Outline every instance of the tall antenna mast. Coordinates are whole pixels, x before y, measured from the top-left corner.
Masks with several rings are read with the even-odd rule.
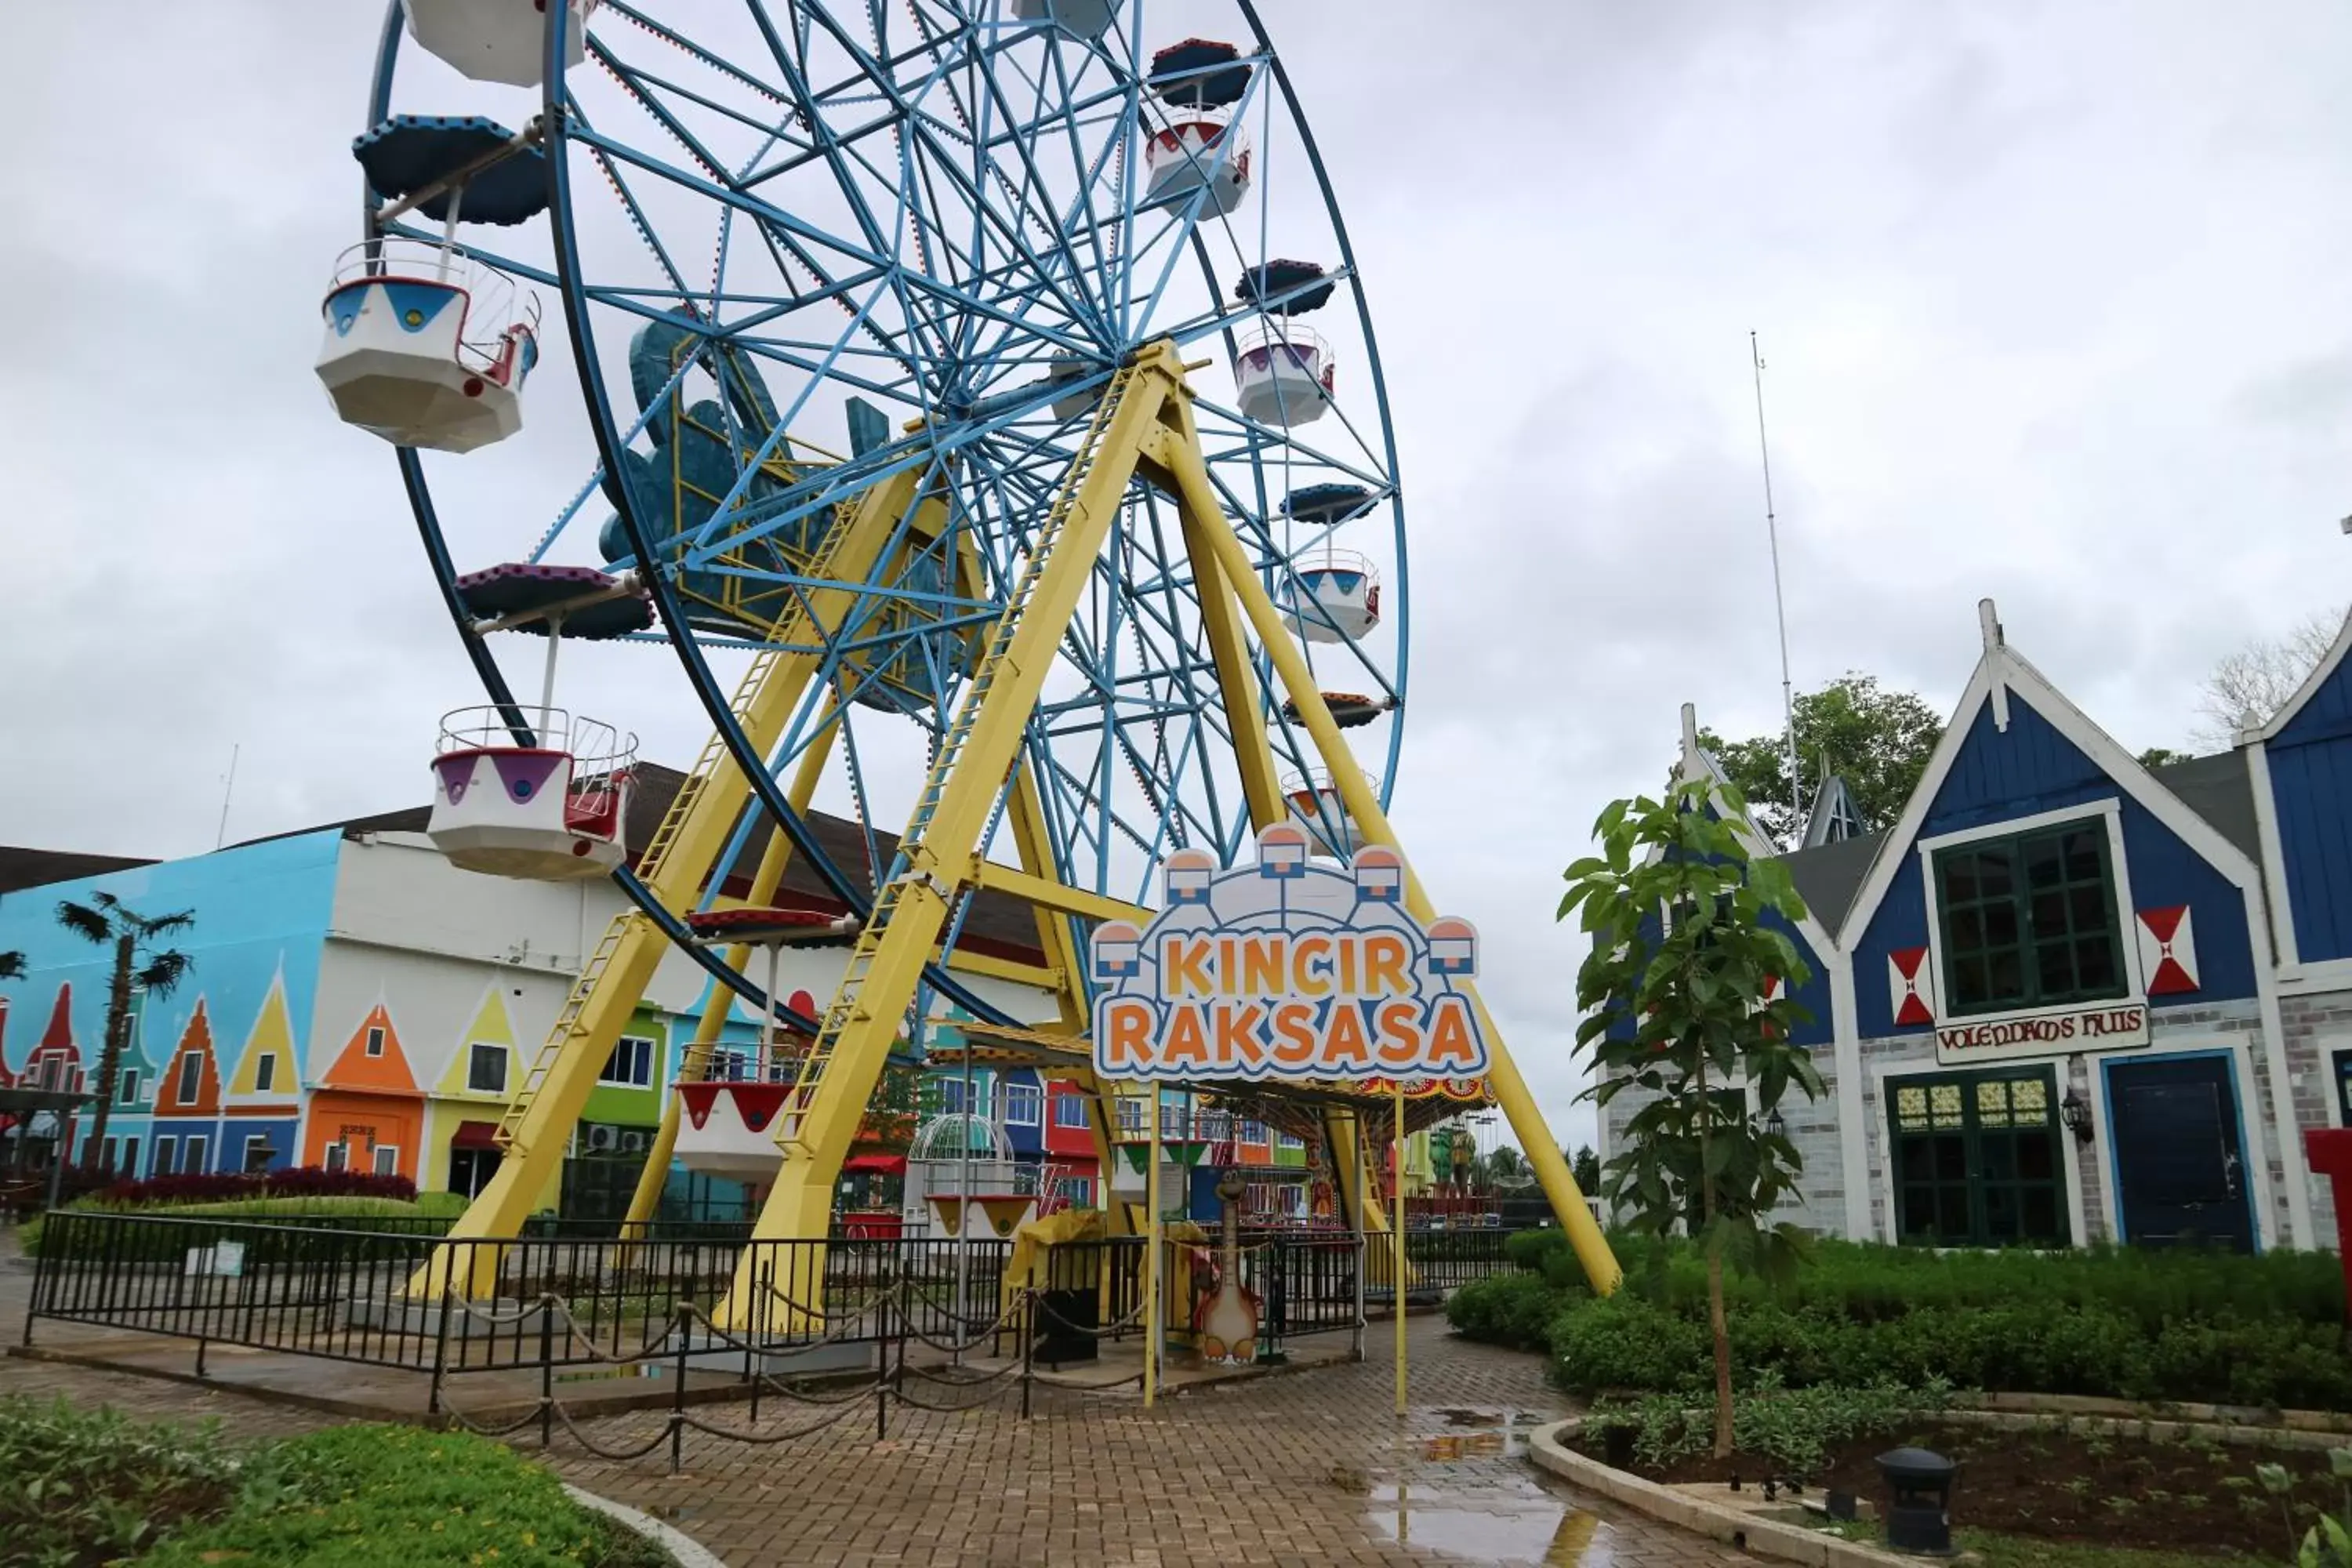
[[[1770,554],[1783,691],[1787,761],[1790,791],[1790,848],[1800,844],[1804,827],[1793,710],[1793,700],[1787,627],[1777,535],[1777,521],[1772,492],[1761,381],[1764,366],[1756,332],[1751,330],[1750,341],[1763,487]]]
[[[238,757],[242,742],[233,743],[232,757],[225,783],[224,798],[216,834],[215,851],[225,844],[226,824],[229,813]]]

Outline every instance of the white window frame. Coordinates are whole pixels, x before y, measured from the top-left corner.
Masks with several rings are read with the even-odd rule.
[[[1935,1028],[2020,1021],[2078,1014],[2101,1008],[2147,1005],[2137,938],[2137,916],[2121,826],[2121,799],[2112,797],[1916,839],[1915,847],[1920,861],[1934,994]],[[2115,997],[1999,1012],[1950,1014],[1938,887],[1934,858],[1938,851],[1974,842],[2010,837],[2088,821],[2104,817],[2114,894],[2116,901],[2117,941],[2126,989]]]
[[[268,1169],[270,1160],[274,1158],[274,1150],[268,1136],[260,1134],[248,1134],[245,1137],[241,1157],[240,1171],[247,1173]],[[254,1163],[254,1156],[257,1145],[265,1156],[259,1167]]]
[[[208,1134],[189,1134],[183,1140],[181,1154],[181,1169],[183,1173],[203,1174],[210,1155],[210,1138]]]
[[[468,1042],[466,1083],[467,1092],[492,1095],[504,1095],[510,1078],[512,1049],[499,1042]],[[478,1069],[486,1058],[479,1054],[486,1051],[496,1052],[499,1066],[497,1085],[487,1087],[478,1082]]]
[[[152,1163],[150,1173],[157,1176],[178,1173],[179,1147],[177,1136],[159,1136],[154,1139],[152,1150]]]
[[[368,1058],[382,1058],[385,1053],[387,1031],[384,1026],[370,1026],[365,1036],[364,1053]]]
[[[1055,1129],[1086,1131],[1091,1126],[1087,1108],[1087,1097],[1076,1091],[1064,1091],[1052,1096],[1052,1124]]]
[[[119,1070],[117,1103],[122,1105],[136,1104],[140,1081],[140,1071],[137,1068],[125,1066]]]
[[[1004,1100],[1004,1121],[1008,1126],[1033,1128],[1041,1126],[1043,1116],[1043,1090],[1036,1085],[1022,1083],[1008,1083],[1003,1086]]]
[[[650,1036],[624,1034],[618,1037],[596,1081],[602,1086],[643,1089],[652,1087],[657,1040]],[[642,1076],[629,1077],[606,1076],[606,1069],[610,1069],[625,1049],[634,1046],[643,1047]]]
[[[264,1051],[256,1061],[255,1093],[266,1093],[274,1091],[274,1079],[277,1057],[275,1051]]]
[[[372,1145],[371,1166],[372,1173],[378,1175],[396,1175],[400,1150],[398,1146],[380,1143]]]
[[[201,1092],[202,1058],[192,1053],[183,1058],[175,1091],[175,1101],[184,1106],[195,1104]]]

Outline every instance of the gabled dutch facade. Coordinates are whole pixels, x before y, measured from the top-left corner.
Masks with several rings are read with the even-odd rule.
[[[1796,938],[1822,972],[1801,998],[1816,1016],[1804,1034],[1832,1089],[1821,1104],[1781,1108],[1807,1163],[1796,1220],[1826,1233],[1948,1247],[2209,1241],[2242,1248],[2326,1246],[2335,1233],[2326,1191],[2305,1170],[2301,1131],[2344,1123],[2352,1093],[2352,624],[2285,709],[2226,754],[2147,770],[2009,645],[1990,602],[1979,607],[1984,649],[1944,737],[1898,819],[1884,832],[1803,847],[1785,861],[1811,911]],[[1682,777],[1707,776],[1686,710]],[[1622,1096],[1604,1122],[1604,1140],[1633,1109]]]

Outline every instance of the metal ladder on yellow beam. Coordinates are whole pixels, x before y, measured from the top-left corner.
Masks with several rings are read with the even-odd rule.
[[[775,1142],[789,1156],[813,1154],[806,1120],[840,1040],[855,1025],[872,1021],[864,996],[865,985],[908,883],[929,883],[943,900],[952,901],[962,878],[952,867],[944,878],[924,838],[999,671],[1085,483],[1099,458],[1103,437],[1136,372],[1123,366],[1106,389],[1086,437],[1049,513],[1031,544],[1028,556],[961,699],[897,849],[902,868],[881,888],[850,957],[842,982],[825,1013],[817,1039],[805,1058],[780,1120]]]
[[[633,908],[613,918],[576,979],[557,1018],[510,1098],[494,1136],[500,1149],[510,1149],[537,1094],[572,1041],[581,1034],[580,1020],[631,927],[646,917]],[[729,756],[724,734],[714,730],[693,769],[680,785],[639,860],[638,874],[643,882],[653,885],[688,815]],[[795,596],[792,610],[771,627],[771,637],[755,655],[730,700],[730,712],[739,728],[749,721],[751,706],[778,662],[812,634],[804,594]],[[824,578],[852,523],[856,506],[845,503],[835,507],[833,520],[808,575]]]

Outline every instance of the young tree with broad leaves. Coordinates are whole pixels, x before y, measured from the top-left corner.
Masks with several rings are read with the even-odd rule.
[[[193,968],[194,959],[185,952],[158,944],[158,939],[193,928],[195,913],[188,910],[153,917],[141,915],[110,893],[94,893],[87,905],[61,900],[56,911],[58,924],[94,944],[113,949],[104,1037],[93,1089],[96,1098],[92,1126],[83,1150],[81,1164],[93,1170],[100,1161],[104,1136],[132,1022],[132,997],[135,989],[167,997]]]
[[[1603,853],[1571,865],[1558,918],[1578,915],[1593,945],[1580,969],[1578,1049],[1592,1061],[1595,1085],[1585,1092],[1604,1108],[1622,1093],[1642,1097],[1603,1174],[1602,1195],[1619,1215],[1663,1235],[1683,1226],[1706,1254],[1716,1386],[1715,1453],[1732,1451],[1731,1364],[1723,1283],[1726,1263],[1741,1270],[1782,1275],[1805,1256],[1806,1237],[1795,1226],[1765,1221],[1801,1173],[1801,1156],[1770,1118],[1792,1086],[1814,1100],[1825,1087],[1807,1051],[1790,1043],[1792,1028],[1811,1016],[1790,997],[1811,974],[1788,933],[1766,922],[1768,912],[1793,922],[1805,910],[1780,861],[1752,858],[1733,820],[1746,809],[1737,790],[1685,780],[1659,799],[1618,800],[1602,812],[1594,830]],[[1779,999],[1764,1003],[1776,980],[1784,984]]]

